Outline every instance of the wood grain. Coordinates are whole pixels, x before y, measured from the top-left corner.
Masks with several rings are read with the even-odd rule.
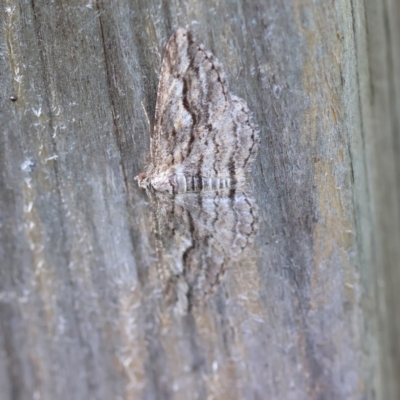
[[[400,183],[399,133],[400,99],[400,7],[396,2],[360,0],[330,2],[301,0],[203,1],[84,1],[4,0],[0,8],[0,331],[0,399],[278,399],[399,399],[398,372],[400,368],[399,259],[400,228],[399,209]],[[261,146],[253,178],[260,215],[260,233],[254,254],[246,260],[229,266],[225,281],[210,301],[183,317],[167,310],[159,284],[151,204],[133,179],[142,169],[148,152],[163,45],[178,26],[190,29],[218,57],[228,74],[231,90],[246,100],[260,128]]]

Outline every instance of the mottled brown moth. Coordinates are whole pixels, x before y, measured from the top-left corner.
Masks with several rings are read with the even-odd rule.
[[[258,227],[258,210],[246,184],[247,177],[258,150],[259,140],[258,128],[253,121],[252,115],[245,101],[229,92],[222,67],[216,58],[186,30],[178,29],[167,43],[162,63],[157,95],[154,129],[151,139],[149,165],[136,178],[140,187],[148,190],[154,206],[157,236],[159,240],[159,274],[164,286],[164,291],[169,303],[175,304],[175,309],[184,313],[217,288],[229,262],[240,257],[247,258],[251,252],[251,245]]]

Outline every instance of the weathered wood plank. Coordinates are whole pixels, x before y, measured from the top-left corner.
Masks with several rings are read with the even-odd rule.
[[[365,36],[365,46],[359,47],[358,64],[362,66],[359,76],[360,82],[360,111],[363,119],[366,163],[369,189],[368,198],[371,217],[371,239],[373,276],[365,276],[363,283],[367,294],[375,289],[376,296],[375,315],[376,332],[378,336],[381,377],[381,398],[395,399],[399,397],[400,387],[398,378],[400,369],[400,321],[398,307],[400,300],[400,293],[398,289],[400,282],[400,254],[399,175],[400,92],[399,87],[400,58],[399,33],[400,5],[396,2],[376,2],[370,1],[366,4],[365,20],[360,27],[359,37]],[[366,22],[366,34],[362,27]]]
[[[87,1],[48,2],[44,1],[6,0],[0,10],[0,111],[1,136],[0,155],[0,275],[0,399],[227,399],[398,399],[400,392],[396,378],[400,360],[398,343],[400,318],[396,312],[399,275],[399,229],[398,200],[400,186],[399,139],[399,5],[387,2],[311,2],[303,0],[228,2]],[[253,175],[255,194],[260,210],[260,233],[252,256],[229,266],[224,282],[205,305],[194,307],[188,315],[178,315],[165,306],[159,272],[152,209],[147,197],[132,179],[142,169],[149,148],[149,130],[153,120],[157,82],[163,47],[174,30],[181,26],[189,28],[210,48],[226,68],[233,93],[245,98],[261,128],[260,155]]]

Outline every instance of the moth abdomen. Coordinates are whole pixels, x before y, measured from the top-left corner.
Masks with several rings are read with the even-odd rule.
[[[194,192],[213,191],[217,191],[225,189],[231,189],[237,187],[237,180],[232,178],[225,178],[211,177],[197,176],[177,175],[175,178],[175,191],[178,193]]]

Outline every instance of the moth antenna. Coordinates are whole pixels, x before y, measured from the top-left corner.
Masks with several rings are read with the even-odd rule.
[[[150,139],[150,153],[152,159],[153,157],[153,141],[151,133],[151,126],[149,117],[146,109],[142,101],[141,104],[143,110],[146,117],[147,122],[148,126],[148,131]]]
[[[148,114],[144,105],[142,101],[141,104],[141,105],[146,117],[147,122],[149,130],[149,134],[151,134],[150,131],[151,127],[150,120],[148,116]]]

